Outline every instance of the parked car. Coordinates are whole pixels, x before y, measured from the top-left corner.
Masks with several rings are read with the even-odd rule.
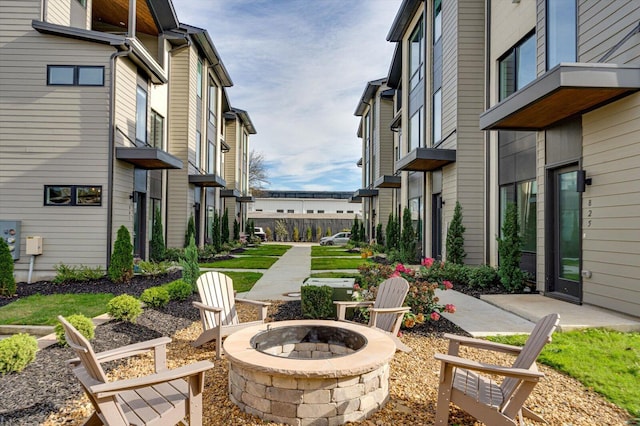
[[[340,232],[332,236],[326,237],[321,238],[320,245],[345,245],[349,242],[350,238],[350,232]]]
[[[266,242],[267,240],[267,236],[262,227],[254,227],[254,235],[259,238],[262,240],[260,241]]]

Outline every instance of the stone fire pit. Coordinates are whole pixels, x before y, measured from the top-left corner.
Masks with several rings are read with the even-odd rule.
[[[366,418],[387,402],[389,393],[389,363],[395,352],[395,345],[391,338],[381,332],[364,326],[336,321],[307,320],[303,321],[285,321],[253,326],[234,333],[224,341],[224,348],[229,364],[229,395],[231,400],[244,411],[270,421],[298,425],[337,425]]]

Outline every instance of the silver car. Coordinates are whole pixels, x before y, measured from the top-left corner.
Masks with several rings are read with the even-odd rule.
[[[321,238],[320,245],[345,245],[349,242],[350,238],[350,232],[340,232],[332,236],[326,237]]]

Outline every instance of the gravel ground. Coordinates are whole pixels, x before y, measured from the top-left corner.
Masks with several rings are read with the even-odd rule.
[[[227,398],[227,381],[228,367],[225,359],[215,361],[215,344],[209,344],[194,349],[190,344],[201,331],[198,314],[189,301],[172,302],[163,309],[146,309],[135,325],[113,321],[97,327],[93,344],[96,352],[162,336],[172,336],[174,341],[168,347],[169,368],[173,368],[202,359],[214,360],[215,367],[207,373],[204,400],[204,421],[206,425],[259,425],[270,424],[242,412]],[[20,373],[8,374],[0,378],[0,425],[78,425],[91,414],[92,408],[64,362],[74,356],[70,349],[55,345],[38,352],[36,360]],[[439,368],[432,356],[437,352],[446,352],[446,340],[441,337],[444,332],[466,334],[452,323],[443,318],[437,322],[429,322],[404,333],[402,340],[414,350],[409,354],[398,352],[391,363],[390,400],[386,406],[360,425],[433,425]],[[547,375],[530,397],[527,405],[545,418],[552,425],[624,425],[629,418],[627,414],[577,382],[545,366],[540,369]],[[125,362],[111,363],[107,367],[109,376],[114,379],[147,374],[152,363],[150,357],[138,357]],[[137,279],[126,285],[114,285],[107,282],[96,283],[92,290],[108,291],[114,293],[140,294],[144,288],[176,278],[169,276],[153,281]],[[274,302],[269,311],[270,321],[300,318],[300,302]],[[464,351],[464,355],[480,361],[508,365],[513,361],[508,355]],[[462,425],[478,424],[469,416],[453,407],[450,423]],[[45,294],[51,292],[51,284],[37,283],[30,285],[21,285],[24,296],[26,286]],[[245,320],[252,319],[253,312],[240,310],[240,316]],[[67,292],[79,291],[70,285],[64,287]]]

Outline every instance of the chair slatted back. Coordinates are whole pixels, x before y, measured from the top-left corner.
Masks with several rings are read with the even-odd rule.
[[[409,285],[406,279],[399,277],[394,277],[386,280],[379,285],[374,306],[374,308],[394,308],[401,307],[403,304],[409,289]],[[377,327],[383,330],[391,332],[396,322],[397,314],[379,314],[377,320]]]
[[[82,365],[91,378],[97,381],[105,383],[109,381],[108,380],[100,364],[97,360],[96,355],[90,343],[81,333],[62,316],[58,316],[58,319],[61,323],[65,332],[66,341],[80,359]]]
[[[197,279],[197,287],[202,303],[211,306],[223,309],[221,313],[221,319],[222,325],[232,325],[239,324],[239,320],[236,309],[234,292],[232,279],[226,275],[215,271],[211,271],[203,274]],[[213,312],[204,313],[207,324],[207,328],[213,328],[217,326]]]
[[[560,318],[558,313],[554,313],[546,316],[539,320],[527,340],[522,350],[516,359],[513,365],[514,368],[530,369],[534,364],[545,345],[551,341],[552,335],[559,323]],[[510,398],[516,390],[521,380],[514,378],[505,378],[501,385],[504,397],[504,404],[508,403]]]

